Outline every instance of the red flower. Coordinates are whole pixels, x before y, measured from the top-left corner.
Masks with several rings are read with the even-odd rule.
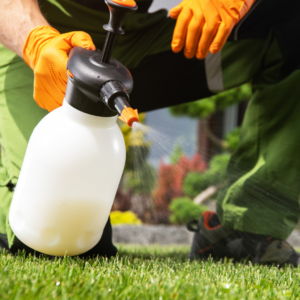
[[[154,193],[154,203],[156,212],[160,214],[165,213],[167,217],[169,213],[169,204],[171,200],[178,197],[183,196],[183,184],[185,176],[190,172],[203,172],[207,169],[207,165],[198,152],[190,159],[183,155],[177,163],[168,165],[163,162],[161,162],[158,172],[158,178],[157,187]]]

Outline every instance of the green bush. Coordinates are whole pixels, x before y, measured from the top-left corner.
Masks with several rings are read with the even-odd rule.
[[[203,173],[191,172],[186,175],[186,176],[183,183],[183,191],[185,195],[191,198],[194,198],[200,193],[207,188],[210,184],[210,178],[208,178],[207,173],[208,172]]]
[[[123,186],[124,191],[131,191],[135,194],[150,194],[152,191],[154,187],[156,180],[156,171],[150,164],[146,163],[143,165],[141,165],[133,171],[128,171],[124,173],[123,182]]]
[[[209,168],[205,174],[206,174],[210,181],[210,185],[214,185],[218,184],[222,182],[226,179],[226,171],[228,163],[230,159],[231,155],[227,153],[223,153],[225,154],[219,154],[214,156],[211,160],[209,164]]]
[[[208,207],[202,205],[198,205],[193,202],[190,198],[185,197],[183,198],[177,198],[173,200],[170,204],[169,208],[172,213],[170,217],[170,219],[171,223],[176,224],[184,224],[193,219],[194,219],[198,220],[203,212],[209,209],[208,208]]]
[[[177,116],[188,116],[192,118],[209,118],[212,114],[238,103],[239,103],[250,98],[252,94],[252,90],[251,85],[247,83],[239,87],[234,88],[214,95],[208,98],[203,99],[190,103],[186,103],[168,108],[172,115]]]
[[[236,128],[227,134],[225,139],[229,148],[231,151],[235,151],[237,148],[239,144],[240,128],[241,127],[236,127]]]
[[[173,164],[177,164],[181,158],[183,155],[184,157],[184,152],[182,148],[178,143],[177,145],[175,145],[174,149],[170,156],[170,163]]]
[[[231,155],[226,153],[224,154],[215,155],[209,163],[209,167],[207,171],[203,173],[191,172],[187,174],[184,180],[183,187],[183,191],[185,195],[191,198],[195,198],[199,194],[207,188],[212,185],[217,185],[225,181],[226,177],[226,169]]]

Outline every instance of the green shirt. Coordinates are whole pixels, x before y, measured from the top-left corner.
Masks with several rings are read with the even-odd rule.
[[[144,12],[139,10],[124,20],[122,28],[126,31],[124,35],[118,37],[113,53],[113,57],[120,61],[130,69],[135,67],[140,63],[142,59],[149,55],[171,50],[171,42],[175,21],[167,17],[167,11],[163,9],[153,13]],[[107,32],[103,29],[103,25],[108,23],[109,19],[109,10],[102,11],[89,8],[87,4],[90,0],[40,0],[39,3],[43,14],[51,25],[62,33],[73,31],[84,31],[90,34],[97,48],[102,49]],[[138,6],[145,2],[149,7],[153,0],[137,0]],[[78,1],[86,1],[85,5],[76,3]]]

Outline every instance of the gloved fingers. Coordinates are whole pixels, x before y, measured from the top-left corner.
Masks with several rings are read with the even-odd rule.
[[[172,50],[176,53],[181,51],[185,43],[187,33],[187,29],[188,27],[193,14],[190,8],[186,7],[184,7],[179,16],[177,19],[176,25],[174,30],[172,42],[171,47],[172,45]]]
[[[27,38],[23,48],[23,57],[26,62],[34,71],[35,78],[34,81],[34,98],[38,105],[50,111],[62,105],[68,78],[66,72],[68,54],[72,48],[77,46],[92,50],[96,49],[90,35],[84,32],[71,32],[60,35],[58,31],[49,26],[40,26],[31,31]]]
[[[76,46],[91,50],[96,50],[96,48],[93,42],[91,37],[88,33],[84,32],[76,32],[71,38],[71,43],[72,47],[76,47]]]
[[[200,11],[195,12],[194,10],[194,15],[191,22],[190,23],[187,30],[187,35],[185,45],[184,54],[186,58],[190,59],[194,57],[196,53],[201,33],[205,20],[203,15],[201,11]]]
[[[50,41],[47,48],[41,53],[39,61],[35,68],[34,98],[38,105],[47,110],[51,111],[61,105],[63,100],[67,82],[68,79],[66,71],[68,57],[68,53],[72,48],[68,35],[68,37],[60,35]]]
[[[85,48],[91,50],[96,50],[96,48],[92,40],[92,39],[88,33],[79,31],[80,32],[72,32],[64,34],[63,33],[60,37],[61,39],[66,41],[69,44],[69,51],[74,47],[78,46],[79,47]],[[68,49],[63,49],[67,51]]]
[[[54,83],[53,78],[50,73],[46,73],[41,70],[43,74],[40,72],[35,72],[34,87],[34,92],[33,97],[36,102],[40,107],[49,111],[50,112],[57,108],[61,106],[65,95],[65,91],[66,83],[62,78],[57,77]]]
[[[39,58],[40,52],[44,45],[46,44],[54,38],[60,35],[60,33],[55,29],[49,26],[39,26],[32,30],[28,35],[23,47],[23,58],[27,65],[33,70],[34,70],[35,66],[36,65]]]
[[[234,25],[233,24],[232,22],[230,25],[230,22],[222,22],[218,29],[217,33],[209,49],[210,52],[212,53],[216,53],[220,51],[226,42],[231,32]]]
[[[237,22],[239,16],[237,12],[235,10],[225,11],[222,8],[221,10],[219,5],[215,5],[215,6],[219,13],[219,15],[222,21],[219,27],[215,37],[209,49],[211,53],[216,53],[220,51],[224,45],[228,38],[234,26]],[[217,0],[212,0],[215,1],[219,1]]]
[[[198,46],[196,54],[197,59],[203,59],[207,56],[209,49],[210,46],[215,36],[218,29],[218,27],[213,24],[209,24],[206,22],[203,27],[203,28],[200,40]]]
[[[214,4],[211,2],[207,2],[205,6],[201,7],[204,14],[205,22],[200,39],[197,50],[196,55],[197,59],[204,59],[207,55],[211,44],[217,32],[219,26],[221,22],[222,21],[218,11]]]
[[[175,19],[177,19],[178,15],[179,15],[183,8],[183,6],[181,5],[179,5],[173,8],[169,11],[170,18]]]
[[[68,54],[71,50],[74,47],[79,46],[77,47],[82,47],[91,50],[95,50],[96,48],[94,44],[90,35],[84,32],[73,32],[69,33],[63,34],[62,35],[58,37],[52,42],[58,44],[54,47],[57,49],[56,55],[57,62],[61,62],[56,64],[59,66],[63,67],[63,68],[59,73],[63,76],[65,80],[67,80],[66,69],[67,62],[68,58]]]
[[[189,1],[187,0],[182,1],[179,5],[178,5],[170,10],[169,13],[169,14],[172,19],[177,19],[178,16],[187,2]]]

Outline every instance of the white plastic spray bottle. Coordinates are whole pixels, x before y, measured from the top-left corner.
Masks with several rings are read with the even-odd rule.
[[[137,111],[132,109],[128,103],[130,93],[133,87],[133,80],[131,74],[122,64],[111,57],[115,35],[124,33],[121,27],[123,20],[127,14],[137,10],[137,6],[133,0],[106,0],[111,16],[109,24],[103,26],[108,32],[103,51],[93,51],[77,47],[71,50],[67,66],[68,80],[65,98],[62,106],[49,114],[40,122],[34,130],[30,139],[10,209],[9,220],[12,229],[16,236],[25,244],[33,249],[49,255],[62,256],[66,255],[71,256],[83,253],[94,247],[99,241],[108,218],[124,167],[126,154],[123,136],[116,122],[118,116],[130,126],[138,119]]]

